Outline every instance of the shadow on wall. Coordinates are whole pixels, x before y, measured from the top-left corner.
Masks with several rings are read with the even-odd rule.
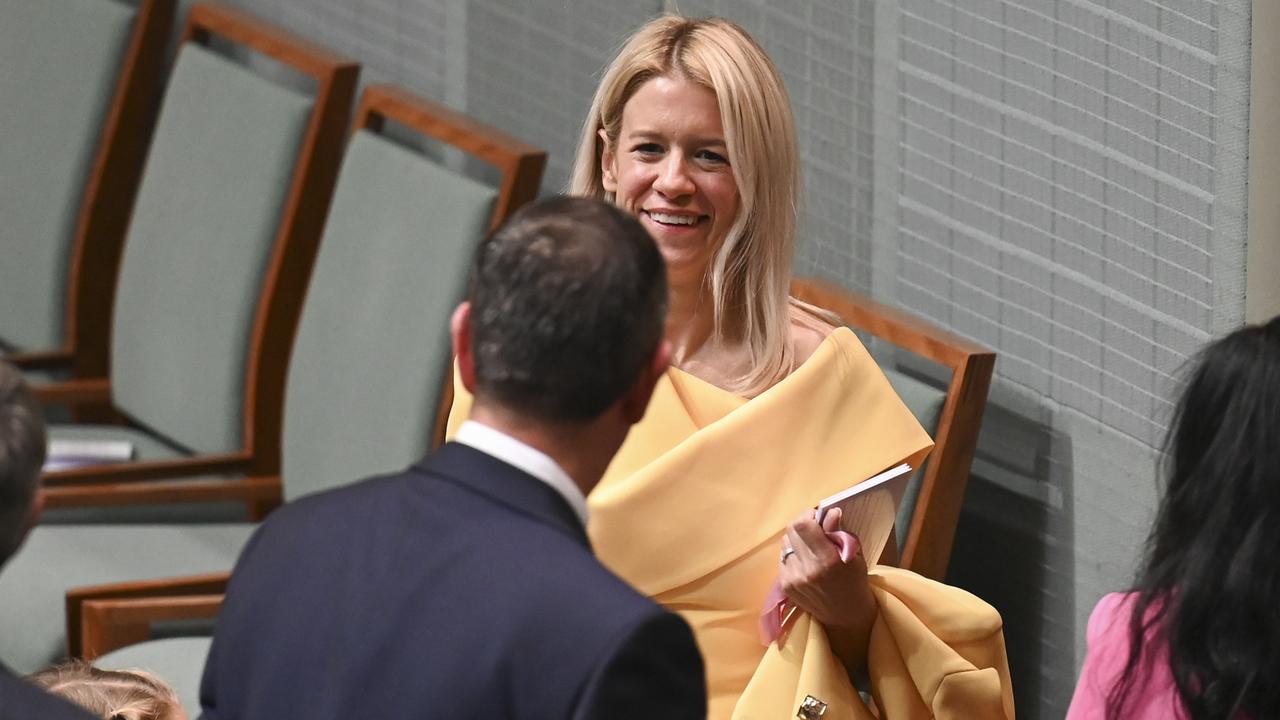
[[[992,604],[1002,614],[1018,718],[1063,718],[1075,681],[1075,606],[1074,526],[1069,492],[1073,484],[1072,441],[1067,434],[1054,430],[1053,413],[1039,401],[1002,392],[993,386],[958,528],[947,579]]]

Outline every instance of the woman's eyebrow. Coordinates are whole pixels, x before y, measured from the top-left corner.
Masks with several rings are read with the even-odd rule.
[[[666,140],[668,136],[658,131],[654,130],[641,128],[626,133],[627,140]],[[689,144],[700,147],[711,146],[727,147],[727,143],[723,137],[711,136],[707,137],[694,137]]]

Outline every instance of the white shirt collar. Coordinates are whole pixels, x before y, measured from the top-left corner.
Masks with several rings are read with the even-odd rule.
[[[507,463],[546,483],[563,497],[579,518],[584,528],[587,524],[587,506],[585,496],[566,472],[548,455],[498,430],[475,421],[467,420],[459,428],[452,441],[474,448]]]

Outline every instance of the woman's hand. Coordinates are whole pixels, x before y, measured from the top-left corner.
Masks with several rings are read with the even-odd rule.
[[[834,652],[841,660],[851,677],[861,672],[865,666],[870,631],[877,612],[876,603],[868,582],[866,565],[859,547],[848,563],[842,561],[837,548],[826,536],[826,532],[833,532],[839,528],[840,510],[835,508],[824,515],[822,527],[815,521],[816,511],[809,511],[792,522],[785,534],[779,579],[781,588],[791,602],[822,623],[826,629]]]

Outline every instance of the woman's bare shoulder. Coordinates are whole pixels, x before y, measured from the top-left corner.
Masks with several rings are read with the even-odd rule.
[[[793,354],[795,368],[806,361],[835,329],[833,321],[838,319],[818,308],[792,298],[789,309],[789,340]]]

